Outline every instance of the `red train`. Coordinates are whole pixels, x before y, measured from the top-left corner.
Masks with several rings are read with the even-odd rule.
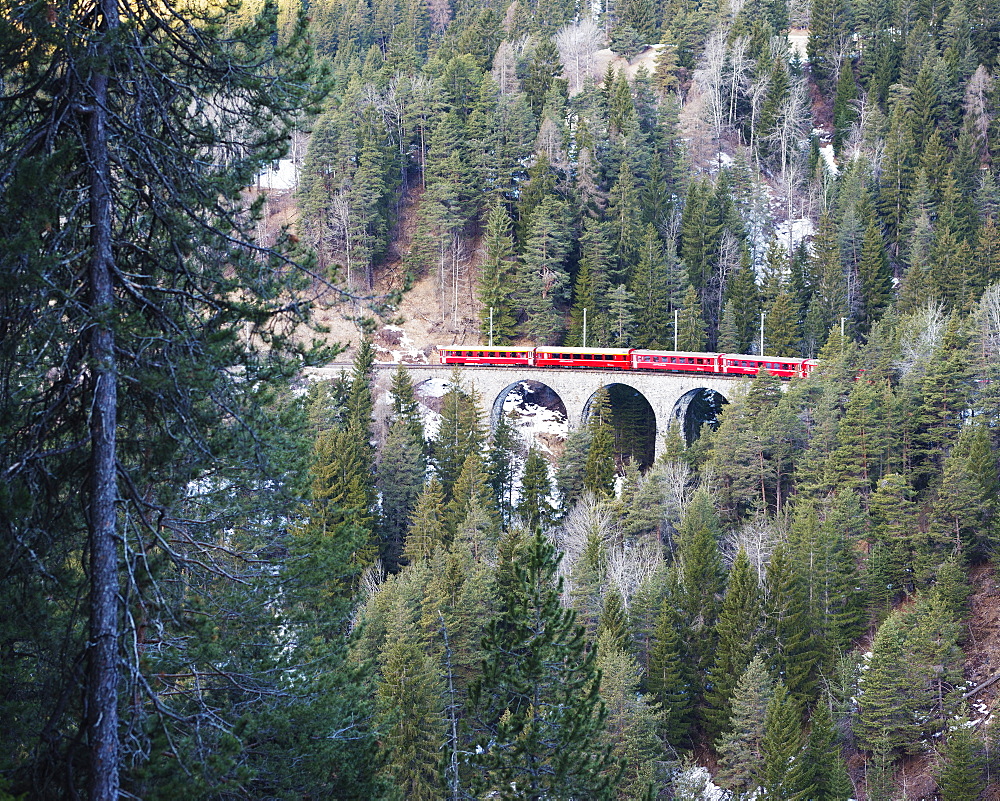
[[[477,346],[438,346],[439,357],[442,364],[579,368],[711,373],[722,375],[756,375],[761,369],[781,378],[807,378],[817,366],[816,360],[809,359],[713,353],[664,351],[636,349],[594,349],[557,346],[521,347],[507,346],[487,347]]]

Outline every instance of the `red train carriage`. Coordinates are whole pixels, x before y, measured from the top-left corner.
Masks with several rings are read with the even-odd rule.
[[[670,352],[651,350],[636,350],[631,351],[633,369],[716,373],[721,372],[719,358],[719,354],[696,352]]]
[[[754,376],[763,369],[780,378],[807,378],[819,364],[816,360],[808,359],[696,352],[679,352],[633,349],[590,349],[555,346],[525,347],[500,346],[496,347],[470,346],[438,347],[440,363],[444,364],[465,365],[522,366],[688,372]]]
[[[783,357],[753,356],[742,354],[719,354],[720,373],[734,375],[757,375],[760,370],[765,370],[780,378],[805,378],[815,367],[816,361],[797,358]]]
[[[464,346],[442,347],[438,347],[440,363],[445,364],[470,365],[481,364],[498,366],[509,365],[530,366],[533,362],[535,347],[523,347],[501,346],[496,347]]]
[[[542,367],[579,367],[601,369],[631,369],[630,349],[596,349],[574,348],[558,346],[546,347],[535,347],[535,366]]]

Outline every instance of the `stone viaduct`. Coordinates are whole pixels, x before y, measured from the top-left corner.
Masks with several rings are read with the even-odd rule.
[[[565,406],[570,430],[576,430],[586,419],[590,403],[599,389],[620,383],[640,393],[651,406],[656,426],[655,449],[658,456],[663,446],[663,436],[672,420],[684,420],[691,400],[702,390],[711,390],[727,398],[745,378],[718,376],[707,374],[682,374],[581,369],[547,369],[543,368],[475,366],[460,368],[461,381],[467,386],[475,387],[492,426],[497,420],[508,392],[522,381],[533,381],[546,385],[559,396]],[[448,380],[454,367],[443,365],[406,364],[415,387],[431,379]],[[397,364],[378,363],[376,367],[376,415],[388,392]],[[352,368],[348,363],[309,370],[310,377],[332,378]]]

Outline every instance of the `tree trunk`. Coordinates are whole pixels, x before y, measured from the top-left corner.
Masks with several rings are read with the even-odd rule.
[[[116,452],[117,380],[112,323],[114,302],[112,274],[112,205],[107,124],[108,75],[102,71],[91,78],[92,105],[87,144],[90,173],[91,257],[88,270],[91,322],[89,345],[92,371],[90,496],[87,511],[90,545],[90,629],[86,726],[90,752],[89,796],[94,801],[119,798],[118,758],[118,581],[116,545]],[[117,24],[117,6],[113,0],[102,0],[99,35],[106,36]]]

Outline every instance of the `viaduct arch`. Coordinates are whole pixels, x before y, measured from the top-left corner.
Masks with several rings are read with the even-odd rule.
[[[663,448],[663,434],[667,431],[672,419],[678,418],[683,422],[691,400],[700,389],[713,390],[727,398],[740,383],[749,379],[700,374],[645,373],[614,370],[558,369],[477,366],[470,368],[460,368],[461,379],[466,386],[474,387],[493,426],[501,412],[503,399],[509,390],[524,380],[536,381],[549,387],[560,397],[566,408],[570,430],[577,430],[584,421],[589,401],[600,388],[619,384],[632,388],[647,400],[654,414],[656,426],[655,449],[657,457]],[[380,407],[387,402],[392,375],[398,364],[380,363],[376,365],[376,415],[383,415],[386,410]],[[415,386],[429,379],[448,379],[454,367],[442,365],[405,364]],[[311,369],[308,376],[316,378],[334,378],[341,373],[350,370],[350,365],[338,365]]]

